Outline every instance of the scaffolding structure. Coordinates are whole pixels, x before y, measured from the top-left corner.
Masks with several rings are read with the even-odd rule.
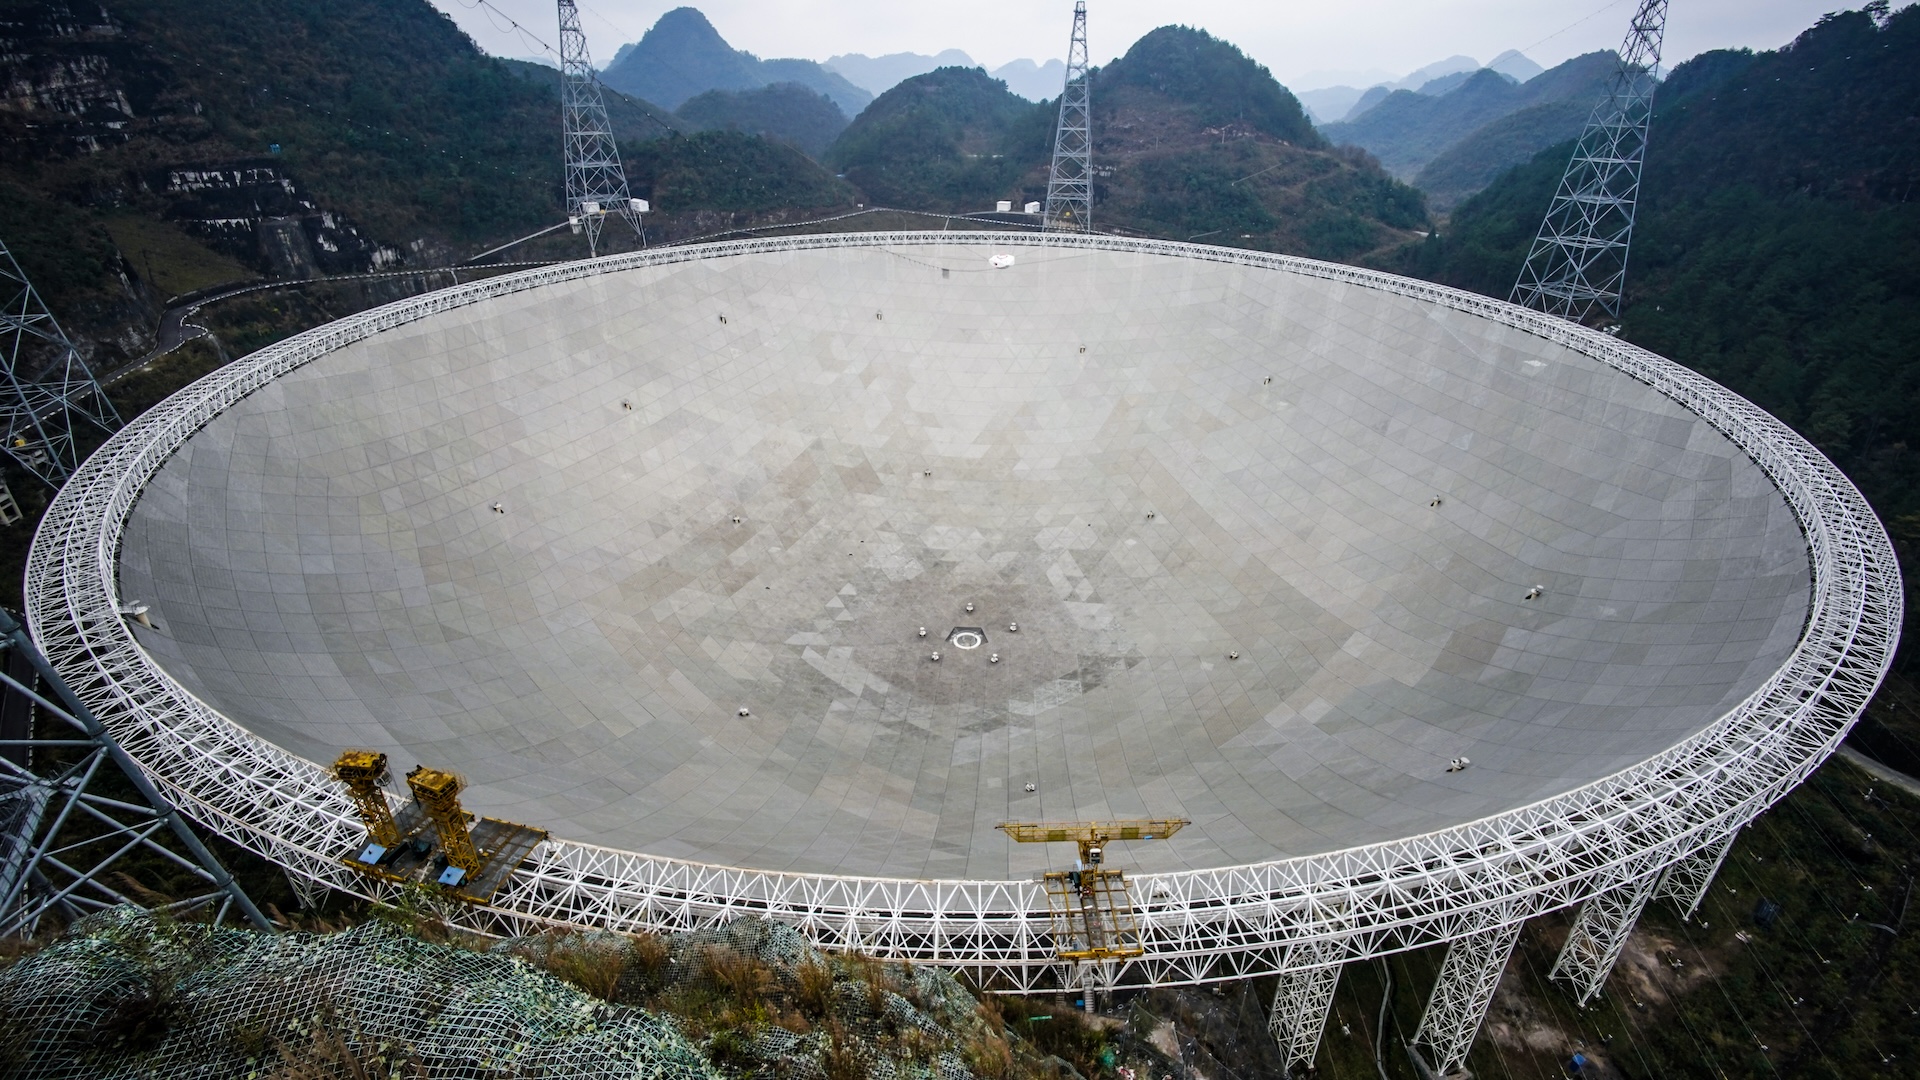
[[[0,403],[5,415],[4,447],[7,454],[24,469],[54,489],[62,486],[77,466],[75,427],[86,424],[109,436],[121,426],[120,417],[86,363],[40,297],[4,241],[0,239],[0,295],[6,299],[0,317]]]
[[[1459,1074],[1485,1017],[1523,926],[1523,921],[1500,921],[1496,918],[1484,920],[1490,924],[1459,935],[1450,941],[1441,968],[1410,1046],[1435,1076],[1451,1079]],[[1429,1062],[1420,1048],[1432,1056]]]
[[[586,235],[590,256],[597,255],[599,235],[608,214],[626,220],[644,247],[641,214],[649,209],[645,201],[631,198],[599,84],[593,68],[575,0],[558,0],[559,37],[566,183],[566,210],[575,231]]]
[[[1618,319],[1669,0],[1640,0],[1605,96],[1590,115],[1510,296],[1513,302],[1580,323]]]
[[[1268,1021],[1268,1029],[1282,1053],[1285,1068],[1290,1076],[1298,1068],[1312,1069],[1334,998],[1345,957],[1345,941],[1338,938],[1323,938],[1289,945],[1283,960]]]
[[[1549,974],[1549,978],[1567,985],[1579,1005],[1584,1007],[1601,992],[1639,917],[1660,879],[1660,873],[1654,872],[1627,879],[1589,898],[1581,907],[1567,938]]]
[[[205,883],[206,892],[168,905],[174,911],[216,905],[215,922],[235,913],[263,931],[274,929],[227,870],[194,832],[188,822],[55,672],[13,615],[0,609],[0,710],[6,722],[0,728],[0,937],[33,934],[50,915],[66,922],[121,904],[139,904],[120,881],[127,856],[146,853],[186,870]],[[33,730],[36,710],[54,732],[40,735]],[[133,793],[116,791],[109,781],[118,771]],[[170,832],[185,855],[157,841]]]
[[[1085,0],[1076,0],[1063,93],[1060,101],[1058,121],[1043,220],[1044,227],[1053,230],[1089,231],[1091,227],[1092,181],[1090,119],[1090,87]]]

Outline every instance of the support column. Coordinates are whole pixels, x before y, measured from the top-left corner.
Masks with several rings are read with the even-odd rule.
[[[1703,899],[1738,836],[1737,830],[1727,834],[1723,839],[1710,843],[1667,868],[1661,876],[1655,895],[1658,899],[1670,902],[1684,921],[1689,921]]]
[[[1653,894],[1659,874],[1646,873],[1615,885],[1592,897],[1582,906],[1568,937],[1550,973],[1550,978],[1567,983],[1580,1006],[1584,1006],[1600,992],[1626,941],[1647,901]]]
[[[1436,1074],[1443,1077],[1456,1073],[1463,1065],[1482,1024],[1524,923],[1517,921],[1454,939],[1450,944],[1440,972],[1413,1040],[1433,1050],[1432,1066]]]
[[[1069,1000],[1077,993],[1081,996],[1083,1010],[1088,1013],[1095,1013],[1103,996],[1109,998],[1120,975],[1119,964],[1114,961],[1071,960],[1061,963],[1058,969],[1061,986],[1065,989]]]
[[[1279,982],[1269,1019],[1269,1031],[1283,1053],[1285,1067],[1289,1073],[1297,1066],[1312,1068],[1331,1007],[1346,950],[1344,941],[1327,939],[1289,945],[1284,956]]]

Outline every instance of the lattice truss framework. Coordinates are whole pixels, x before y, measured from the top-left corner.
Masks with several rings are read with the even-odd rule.
[[[1517,921],[1499,921],[1497,916],[1489,927],[1464,934],[1450,941],[1440,972],[1412,1043],[1430,1050],[1432,1070],[1443,1077],[1453,1073],[1463,1065],[1480,1028],[1518,938],[1522,924]]]
[[[593,274],[754,253],[928,245],[1019,246],[1165,255],[1299,274],[1467,312],[1575,349],[1639,380],[1709,421],[1764,469],[1802,524],[1813,571],[1805,633],[1788,660],[1741,704],[1666,751],[1586,786],[1497,816],[1413,837],[1309,857],[1139,877],[1142,956],[1116,964],[1114,986],[1198,983],[1282,972],[1290,946],[1337,938],[1351,960],[1501,931],[1717,845],[1806,777],[1838,744],[1873,694],[1890,663],[1903,608],[1899,574],[1885,530],[1853,485],[1815,449],[1758,407],[1676,364],[1599,332],[1483,296],[1366,270],[1260,253],[1080,234],[880,233],[815,235],[639,252],[489,279],[377,308],[295,336],[234,363],[151,409],[89,459],[51,506],[28,558],[27,594],[33,629],[47,653],[136,757],[195,818],[313,882],[365,897],[383,889],[340,864],[364,834],[347,794],[321,766],[284,752],[221,716],[185,689],[139,648],[117,610],[117,538],[145,483],[193,432],[256,388],[344,345],[441,311]],[[980,984],[1015,991],[1046,988],[1059,967],[1039,881],[911,880],[806,875],[721,867],[550,839],[486,905],[465,911],[474,929],[511,934],[552,923],[626,930],[700,928],[755,914],[792,924],[820,945],[967,969]]]
[[[1591,113],[1510,296],[1513,302],[1581,323],[1599,315],[1617,319],[1625,277],[1669,0],[1640,0],[1605,96]]]
[[[0,695],[20,704],[31,703],[59,730],[36,737],[31,730],[0,742],[0,937],[32,934],[49,915],[67,922],[122,904],[140,904],[123,892],[112,875],[121,857],[137,852],[151,853],[186,870],[204,882],[207,892],[169,905],[177,911],[212,905],[216,924],[232,913],[261,929],[273,928],[218,859],[207,849],[180,814],[60,679],[11,615],[0,610],[0,656],[10,661],[0,668]],[[102,782],[118,769],[133,788],[131,799],[105,793]],[[159,843],[157,838],[170,833],[185,855]]]
[[[1090,123],[1090,87],[1085,0],[1076,0],[1063,93],[1061,98],[1043,222],[1047,229],[1084,231],[1091,230],[1092,177]]]
[[[4,241],[0,239],[0,295],[6,302],[0,313],[0,408],[4,411],[4,448],[10,457],[35,477],[55,488],[64,483],[78,464],[74,433],[76,424],[89,425],[108,435],[121,427],[120,417],[89,368],[40,297]]]
[[[1590,897],[1581,907],[1564,945],[1550,971],[1550,978],[1568,984],[1580,1006],[1584,1006],[1601,991],[1608,975],[1624,948],[1627,938],[1658,883],[1659,871],[1625,879],[1615,886]]]
[[[558,9],[567,214],[577,221],[588,242],[590,255],[597,254],[597,242],[607,214],[617,214],[633,228],[636,236],[643,238],[640,213],[632,201],[599,84],[595,75],[575,0],[557,0]]]
[[[1729,853],[1737,836],[1737,832],[1730,832],[1721,841],[1701,849],[1687,858],[1670,865],[1661,876],[1655,897],[1671,904],[1684,921],[1689,921],[1698,908],[1720,867]]]
[[[1287,946],[1268,1024],[1269,1031],[1283,1054],[1284,1066],[1288,1071],[1313,1064],[1321,1041],[1346,955],[1344,942],[1337,938],[1320,938]]]

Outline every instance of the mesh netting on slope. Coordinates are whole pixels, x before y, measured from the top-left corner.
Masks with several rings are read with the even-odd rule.
[[[377,921],[335,935],[262,933],[176,922],[123,907],[86,918],[46,949],[0,972],[0,1075],[30,1078],[287,1078],[371,1076],[511,1080],[566,1077],[677,1080],[733,1075],[823,1080],[850,1062],[869,1080],[974,1080],[962,1054],[967,1046],[994,1038],[970,993],[946,971],[819,953],[792,928],[758,919],[658,939],[589,931],[507,939],[483,953],[429,942]],[[600,1000],[540,969],[586,985],[612,1001],[685,1000],[689,992],[755,1018],[720,1028]],[[775,1014],[798,1017],[800,1001],[813,1002],[814,1024],[782,1025]]]
[[[47,948],[0,973],[0,1074],[32,1078],[173,1078],[207,1080],[274,1075],[329,1075],[326,1071],[293,1072],[294,1063],[343,1064],[350,1057],[374,1075],[482,1080],[601,1077],[641,1080],[704,1080],[715,1075],[701,1053],[668,1021],[643,1010],[607,1004],[533,969],[518,957],[430,944],[382,923],[369,923],[336,935],[272,934],[168,922],[128,907],[88,917]]]
[[[757,1025],[747,1041],[729,1043],[726,1056],[735,1070],[752,1075],[814,1080],[827,1077],[834,1027],[838,1028],[868,1080],[975,1080],[958,1049],[993,1038],[972,995],[953,975],[942,969],[877,962],[818,951],[793,927],[763,919],[741,919],[724,926],[652,939],[666,954],[647,957],[648,940],[603,932],[506,939],[492,951],[519,956],[544,969],[565,970],[564,955],[591,957],[601,972],[617,972],[607,995],[619,1001],[691,989],[739,998],[750,975],[742,971],[742,961],[764,973],[763,997],[774,1006],[804,998],[807,973],[824,980],[821,1028],[801,1033],[772,1023]]]

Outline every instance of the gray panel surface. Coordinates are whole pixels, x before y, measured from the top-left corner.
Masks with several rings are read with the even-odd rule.
[[[154,606],[142,643],[195,694],[273,742],[318,761],[359,745],[466,774],[472,808],[620,849],[766,869],[913,877],[1019,878],[1047,861],[991,830],[999,820],[1182,815],[1196,822],[1173,843],[1134,846],[1125,865],[1152,870],[1230,865],[1350,847],[1477,819],[1615,772],[1708,725],[1784,662],[1807,611],[1808,559],[1795,519],[1761,471],[1706,424],[1641,384],[1577,353],[1483,319],[1349,284],[1155,254],[1019,249],[1015,267],[992,270],[978,247],[766,253],[631,270],[507,296],[386,331],[285,375],[208,424],[153,478],[123,536],[121,595]],[[988,642],[968,651],[943,642],[959,626],[983,627]]]

